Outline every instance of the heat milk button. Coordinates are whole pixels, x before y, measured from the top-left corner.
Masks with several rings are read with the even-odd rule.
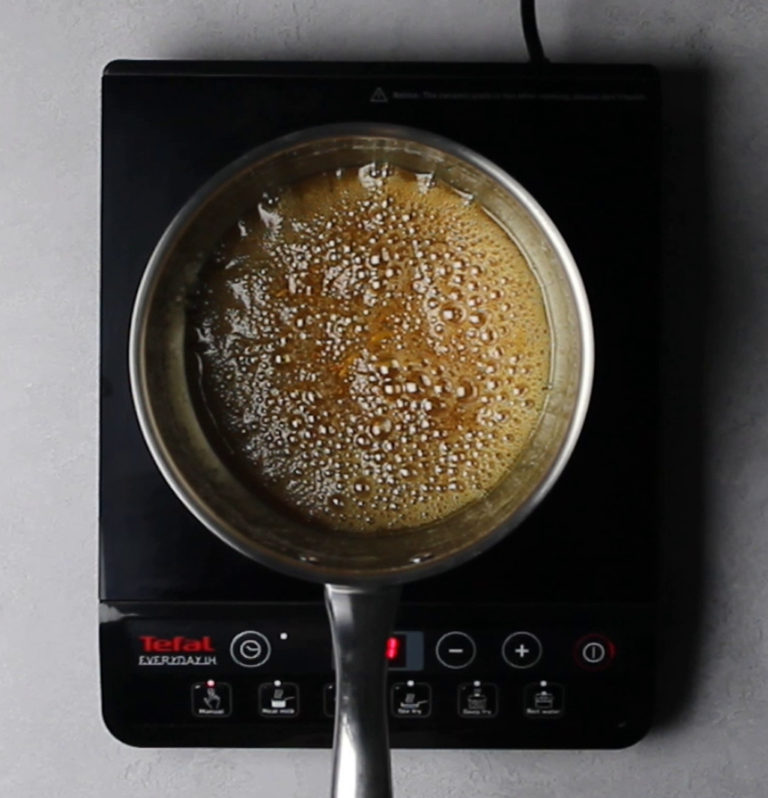
[[[230,655],[234,662],[242,667],[251,668],[259,667],[266,663],[271,655],[271,646],[265,635],[258,631],[248,630],[236,635],[232,640],[230,646]]]

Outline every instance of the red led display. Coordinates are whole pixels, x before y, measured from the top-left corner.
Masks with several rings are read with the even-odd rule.
[[[391,662],[397,660],[401,647],[401,640],[396,637],[391,637],[387,640],[386,651],[386,659]]]
[[[386,644],[385,653],[386,660],[389,667],[402,668],[406,666],[406,636],[403,634],[396,634],[389,637]]]

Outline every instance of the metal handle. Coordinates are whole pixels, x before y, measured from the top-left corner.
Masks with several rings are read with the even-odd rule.
[[[386,698],[386,642],[391,633],[400,592],[400,586],[370,587],[357,587],[325,585],[325,594],[332,635],[336,676],[336,699],[333,772],[331,798],[392,798]]]

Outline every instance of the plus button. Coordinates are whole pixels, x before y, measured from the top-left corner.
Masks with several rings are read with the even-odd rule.
[[[528,669],[538,663],[542,655],[542,645],[539,639],[533,633],[525,631],[518,631],[509,635],[504,641],[502,648],[502,657],[509,666],[518,669]]]

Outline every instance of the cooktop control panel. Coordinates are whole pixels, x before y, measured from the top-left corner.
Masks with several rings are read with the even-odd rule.
[[[647,677],[653,636],[644,628],[646,613],[624,607],[619,619],[596,607],[477,607],[472,619],[451,606],[404,605],[382,655],[389,663],[387,698],[393,747],[420,747],[427,740],[442,747],[614,747],[632,744],[648,728],[650,699]],[[159,612],[150,607],[119,603],[102,605],[102,650],[111,653],[102,665],[104,716],[113,734],[134,745],[330,746],[336,693],[330,636],[322,604],[224,605],[212,612],[209,605],[163,606]]]

